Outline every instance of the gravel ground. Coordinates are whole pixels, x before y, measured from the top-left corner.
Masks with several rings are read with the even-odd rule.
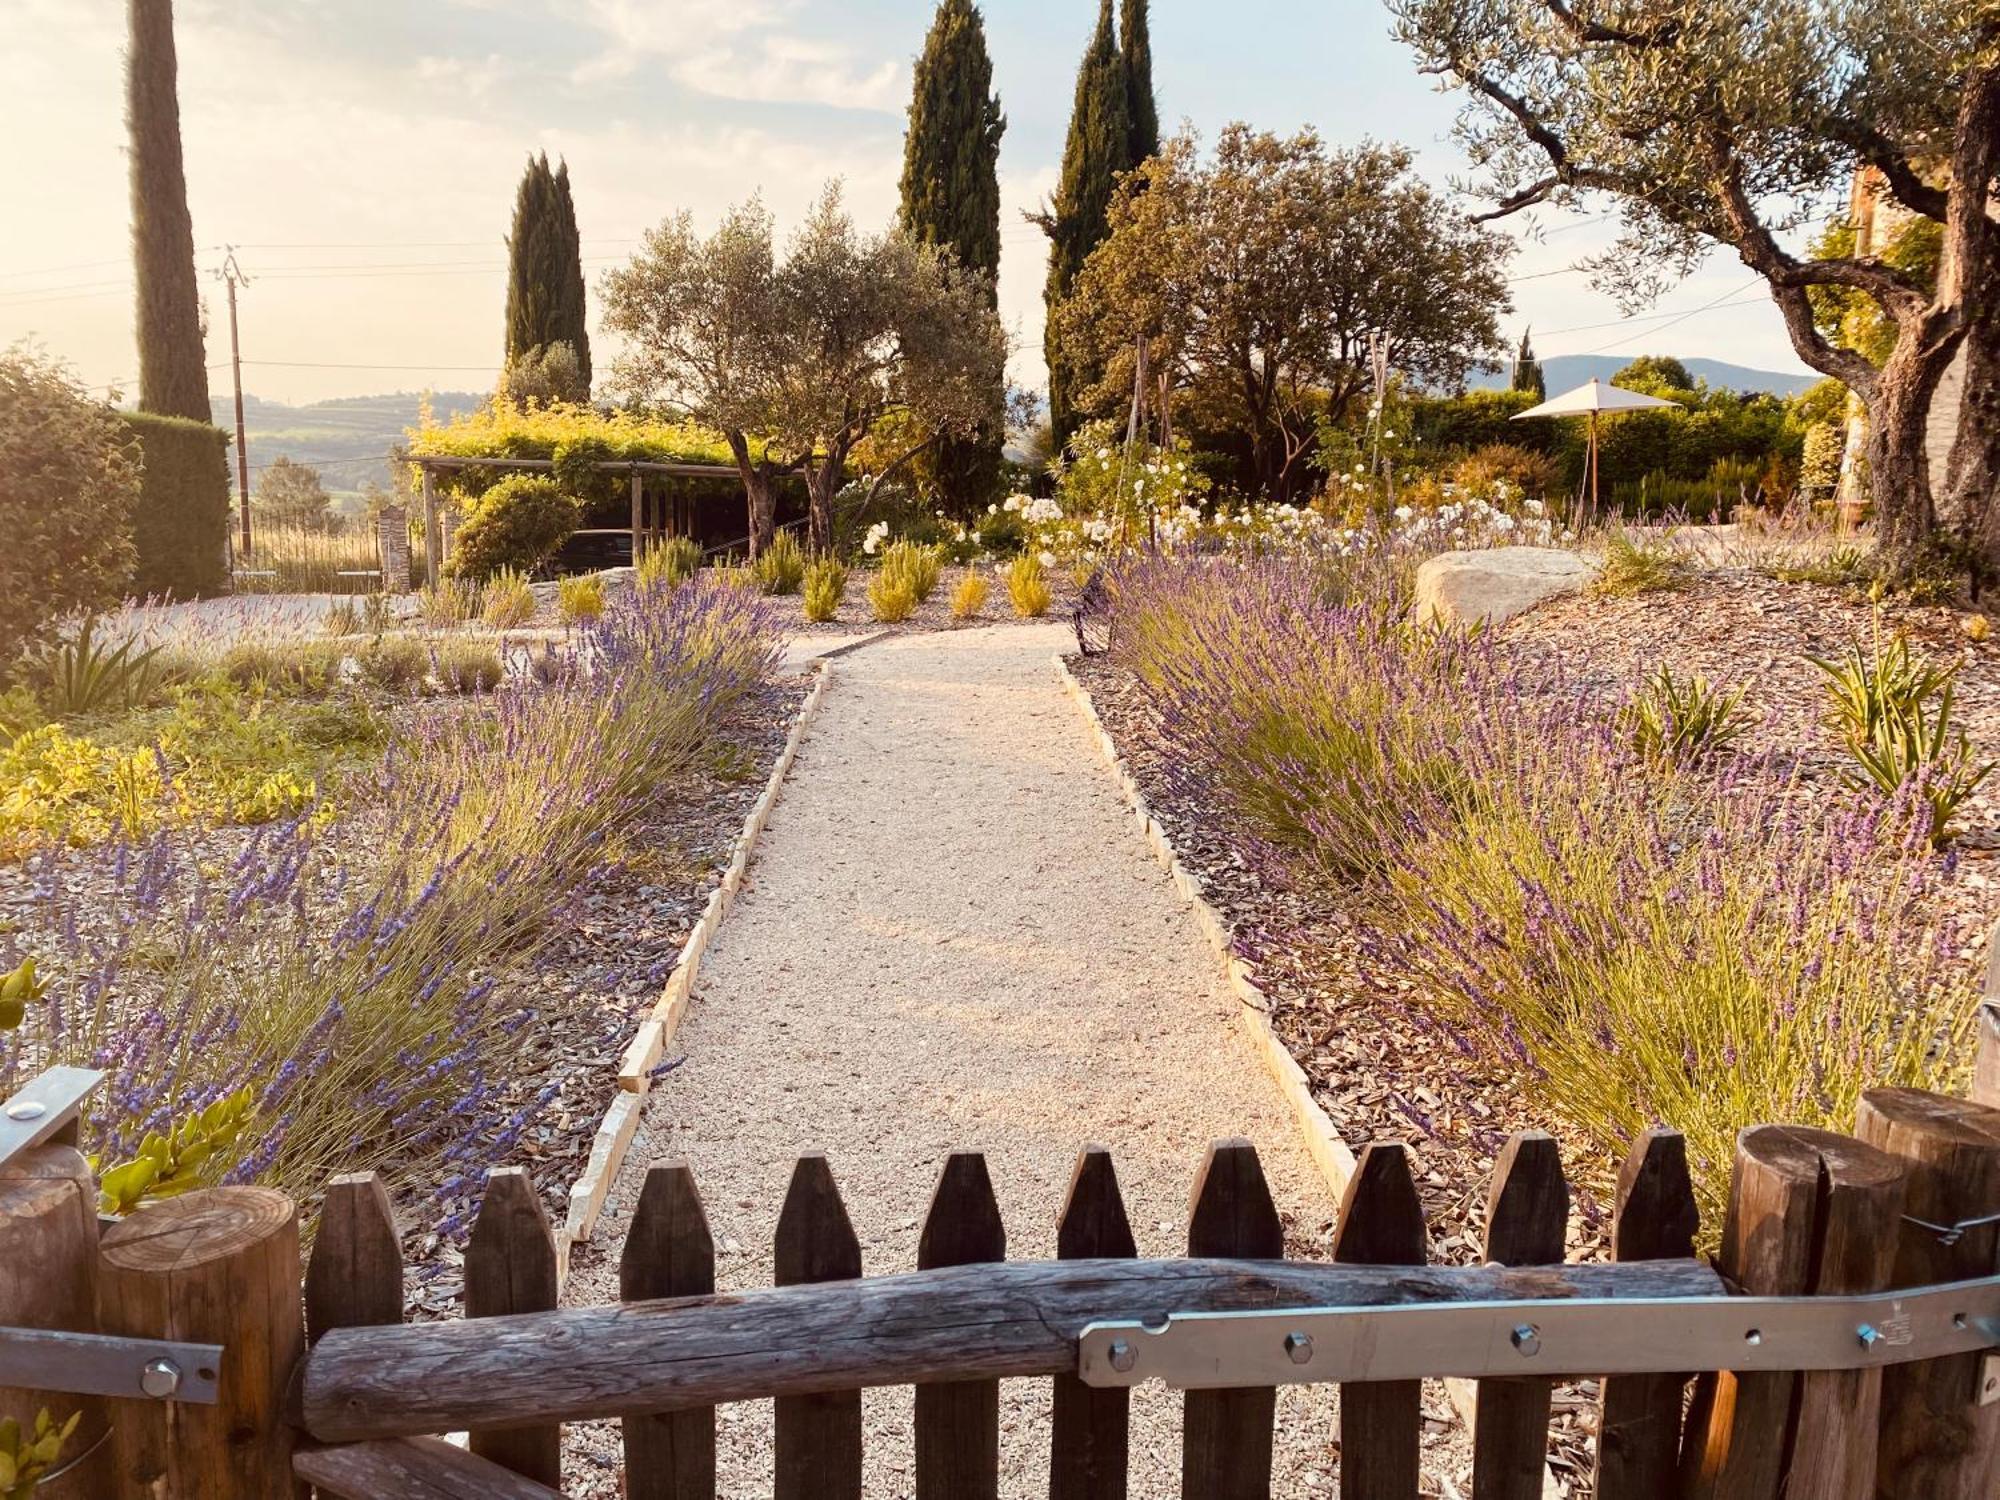
[[[686,1156],[703,1190],[724,1291],[769,1285],[771,1235],[795,1154],[828,1150],[871,1274],[913,1269],[920,1221],[941,1160],[955,1146],[985,1149],[1016,1259],[1053,1256],[1055,1220],[1077,1148],[1090,1141],[1112,1148],[1142,1255],[1180,1253],[1192,1177],[1211,1138],[1242,1133],[1258,1144],[1296,1256],[1323,1258],[1334,1205],[1298,1142],[1295,1124],[1239,1030],[1213,956],[1140,838],[1048,664],[1067,629],[1045,624],[898,636],[844,658],[756,856],[744,896],[720,930],[677,1045],[687,1060],[658,1084],[594,1245],[578,1248],[565,1296],[572,1305],[615,1300],[617,1250],[647,1162]],[[1298,1386],[1280,1395],[1277,1494],[1325,1493],[1331,1477],[1332,1391]],[[1046,1495],[1047,1381],[1003,1384],[1002,1493]],[[910,1397],[907,1388],[869,1393],[864,1402],[869,1493],[896,1497],[912,1492]],[[1133,1497],[1178,1495],[1179,1398],[1153,1388],[1135,1396]],[[725,1407],[719,1417],[719,1489],[733,1497],[771,1494],[770,1406]],[[566,1484],[577,1495],[617,1494],[615,1432],[601,1424],[573,1430]]]

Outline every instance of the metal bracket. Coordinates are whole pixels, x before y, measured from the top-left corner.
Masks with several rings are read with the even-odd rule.
[[[142,1399],[166,1399],[206,1405],[216,1404],[223,1346],[0,1326],[0,1388],[19,1388]]]
[[[1172,1315],[1162,1327],[1132,1321],[1091,1323],[1078,1335],[1078,1375],[1087,1385],[1132,1386],[1152,1377],[1183,1389],[1271,1386],[1294,1383],[1524,1375],[1597,1376],[1670,1371],[1775,1371],[1861,1369],[2000,1348],[2000,1276],[1854,1297],[1728,1297],[1435,1303]],[[2000,1356],[1988,1356],[1987,1382],[2000,1400]]]
[[[46,1068],[0,1106],[0,1166],[27,1150],[47,1143],[75,1143],[75,1123],[84,1102],[97,1088],[106,1076],[101,1071],[63,1066]]]

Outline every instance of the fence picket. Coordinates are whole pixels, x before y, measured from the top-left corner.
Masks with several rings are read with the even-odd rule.
[[[862,1447],[860,1391],[850,1390],[781,1398],[775,1402],[775,1495],[777,1500],[857,1500],[861,1492]],[[775,1281],[779,1286],[858,1278],[862,1273],[860,1246],[837,1189],[826,1156],[815,1152],[799,1157],[779,1219],[774,1243]]]
[[[624,1301],[707,1294],[715,1290],[714,1243],[691,1169],[685,1161],[667,1161],[648,1167],[620,1260],[620,1298]],[[622,1425],[628,1500],[713,1500],[716,1491],[715,1408],[711,1406],[660,1414],[626,1417]]]
[[[1676,1486],[1683,1396],[1687,1374],[1646,1374],[1605,1379],[1601,1392],[1595,1492],[1599,1500],[1671,1500]],[[1679,1133],[1656,1127],[1642,1134],[1630,1151],[1619,1176],[1612,1234],[1613,1259],[1619,1261],[1691,1258],[1699,1217],[1686,1160],[1684,1140]]]
[[[915,1471],[917,1500],[993,1500],[998,1490],[999,1385],[996,1380],[917,1384],[914,1397]],[[977,1152],[952,1152],[943,1164],[920,1236],[917,1262],[919,1270],[1005,1260],[1005,1233],[984,1156]]]
[[[1882,1290],[1892,1273],[1896,1225],[1903,1207],[1904,1171],[1896,1160],[1849,1137],[1805,1127],[1763,1126],[1743,1131],[1738,1139],[1719,1267],[1746,1295],[1838,1295]],[[1776,1500],[1780,1495],[1872,1496],[1881,1371],[1837,1371],[1803,1375],[1779,1372],[1703,1373],[1687,1426],[1682,1493],[1685,1500]]]
[[[1189,1391],[1184,1395],[1182,1489],[1185,1500],[1269,1500],[1276,1391],[1265,1387]],[[1283,1258],[1283,1229],[1253,1145],[1243,1138],[1229,1138],[1211,1144],[1194,1190],[1188,1237],[1189,1255],[1265,1259]]]
[[[1901,1222],[1892,1286],[1909,1286],[1990,1275],[2000,1263],[2000,1224],[1985,1223],[1951,1236],[1924,1224],[1948,1226],[2000,1212],[2000,1109],[1912,1089],[1881,1089],[1863,1095],[1856,1135],[1906,1163],[1908,1220]],[[2000,1401],[1979,1403],[1981,1355],[1968,1355],[1895,1366],[1884,1372],[1878,1491],[1883,1500],[1989,1500],[2000,1491]]]
[[[403,1321],[404,1295],[400,1234],[386,1187],[375,1173],[340,1174],[330,1180],[324,1196],[304,1285],[308,1341],[314,1344],[330,1328],[393,1325]]]
[[[1414,1500],[1418,1493],[1422,1389],[1420,1381],[1381,1381],[1340,1385],[1340,1494],[1344,1500]],[[1423,1213],[1402,1145],[1378,1142],[1364,1149],[1340,1203],[1332,1254],[1338,1264],[1421,1265],[1427,1258],[1427,1239]]]
[[[1126,1500],[1129,1455],[1129,1392],[1123,1387],[1090,1387],[1072,1374],[1058,1375],[1052,1381],[1051,1500]],[[1136,1258],[1137,1249],[1109,1152],[1093,1145],[1079,1155],[1058,1225],[1058,1259]]]
[[[1530,1131],[1511,1136],[1496,1163],[1489,1194],[1484,1240],[1484,1259],[1513,1267],[1560,1263],[1564,1257],[1570,1197],[1556,1141],[1544,1132]],[[1475,1399],[1473,1500],[1539,1500],[1544,1491],[1552,1381],[1522,1378],[1480,1381]]]
[[[548,1218],[526,1169],[511,1167],[490,1172],[465,1255],[465,1309],[468,1319],[554,1309],[558,1298],[557,1257]],[[553,1489],[560,1489],[561,1429],[559,1424],[472,1432],[470,1450],[478,1456]]]

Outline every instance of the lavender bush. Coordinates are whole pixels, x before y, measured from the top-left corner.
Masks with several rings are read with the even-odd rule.
[[[258,1088],[256,1117],[206,1174],[312,1192],[330,1172],[374,1165],[432,1180],[443,1162],[447,1197],[509,1153],[546,1102],[506,1087],[534,1016],[509,999],[499,971],[534,961],[574,893],[610,855],[622,821],[645,814],[702,755],[715,729],[772,668],[776,636],[767,606],[745,592],[698,585],[626,599],[580,636],[572,667],[530,674],[481,705],[433,704],[385,755],[341,854],[303,817],[246,833],[234,861],[217,868],[174,832],[85,856],[36,856],[33,913],[10,942],[39,953],[53,985],[21,1031],[0,1039],[5,1072],[70,1061],[111,1070],[92,1124],[104,1160],[125,1160],[149,1131],[162,1132],[252,1080]],[[76,879],[77,858],[95,859],[94,879]],[[380,860],[355,858],[361,832]]]
[[[1119,651],[1156,700],[1167,758],[1186,791],[1221,809],[1250,855],[1278,878],[1309,885],[1337,882],[1364,920],[1373,963],[1414,985],[1410,1019],[1462,1054],[1504,1060],[1550,1110],[1610,1154],[1654,1122],[1682,1130],[1708,1207],[1725,1194],[1735,1131],[1762,1119],[1849,1126],[1860,1091],[1883,1084],[1953,1085],[1973,1004],[1973,977],[1955,957],[1963,936],[1932,914],[1951,859],[1932,855],[1923,801],[1809,785],[1775,761],[1734,755],[1685,765],[1640,758],[1615,719],[1552,681],[1520,679],[1489,641],[1414,627],[1389,592],[1325,559],[1136,561],[1116,579]]]

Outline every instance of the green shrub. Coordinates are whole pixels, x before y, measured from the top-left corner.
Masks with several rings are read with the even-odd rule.
[[[908,620],[919,604],[914,583],[906,573],[893,573],[883,568],[870,579],[867,588],[867,595],[876,620],[886,623],[896,623]]]
[[[1045,614],[1052,601],[1052,591],[1038,557],[1031,553],[1025,553],[1008,564],[1004,575],[1009,597],[1017,615],[1028,618],[1039,617]]]
[[[642,550],[635,569],[635,582],[640,588],[675,587],[693,577],[702,564],[702,548],[694,538],[676,535]]]
[[[804,612],[807,619],[816,622],[825,622],[834,619],[843,600],[847,581],[847,569],[836,559],[830,556],[816,559],[807,566],[803,582]]]
[[[192,596],[218,592],[229,582],[228,555],[231,508],[227,434],[215,426],[182,418],[134,412],[121,415],[142,450],[143,477],[130,519],[136,558],[132,586],[141,595]]]
[[[482,615],[486,624],[497,631],[525,626],[534,616],[537,606],[535,596],[525,574],[511,567],[503,567],[495,572],[487,582]]]
[[[600,618],[606,606],[606,594],[603,580],[598,574],[567,576],[558,581],[557,601],[559,616],[567,624],[589,623]]]
[[[1717,689],[1698,673],[1679,680],[1665,663],[1647,677],[1638,695],[1622,714],[1622,721],[1636,754],[1650,761],[1696,763],[1731,747],[1749,729],[1750,717],[1743,707],[1745,688]]]
[[[397,692],[410,691],[422,683],[430,664],[429,653],[420,641],[409,635],[384,635],[370,642],[357,653],[357,666],[364,681],[382,690]]]
[[[1870,571],[1869,558],[1862,549],[1850,543],[1840,543],[1824,550],[1814,550],[1770,565],[1765,572],[1778,581],[1792,583],[1812,583],[1838,586],[1859,584],[1868,578]]]
[[[132,570],[131,515],[141,487],[135,445],[110,408],[93,400],[61,369],[19,349],[0,356],[0,526],[7,544],[0,551],[0,675],[4,675],[24,648],[46,640],[60,620],[76,612],[102,609],[117,602]]]
[[[1641,537],[1625,531],[1616,531],[1606,539],[1601,570],[1591,591],[1602,597],[1629,597],[1684,588],[1693,576],[1693,565],[1666,540]]]
[[[939,580],[942,562],[940,548],[930,545],[920,545],[905,538],[892,543],[884,552],[881,568],[884,573],[906,579],[917,603],[927,601],[935,590]]]
[[[489,691],[498,686],[504,675],[504,668],[498,648],[490,642],[459,636],[445,638],[437,644],[435,656],[435,673],[439,686],[446,692],[465,694]]]
[[[483,609],[483,589],[480,584],[467,579],[444,577],[435,585],[427,586],[419,591],[418,599],[421,616],[425,624],[435,629],[447,629],[464,624],[478,617]]]
[[[807,561],[803,550],[792,532],[779,530],[750,564],[760,591],[767,595],[790,595],[798,592],[805,576]]]
[[[952,618],[961,621],[977,617],[986,604],[989,593],[989,583],[981,573],[971,573],[962,579],[953,593],[950,606]]]
[[[582,514],[577,501],[550,479],[517,473],[488,488],[457,530],[447,568],[456,577],[483,581],[506,567],[529,573],[547,561],[578,526]]]
[[[1884,647],[1879,642],[1868,652],[1855,640],[1839,660],[1809,658],[1826,676],[1833,724],[1860,770],[1849,779],[1893,797],[1911,790],[1927,807],[1931,842],[1942,845],[1954,812],[1995,769],[1992,763],[1976,764],[1968,735],[1951,725],[1957,664],[1939,665],[1913,650],[1901,635]]]

